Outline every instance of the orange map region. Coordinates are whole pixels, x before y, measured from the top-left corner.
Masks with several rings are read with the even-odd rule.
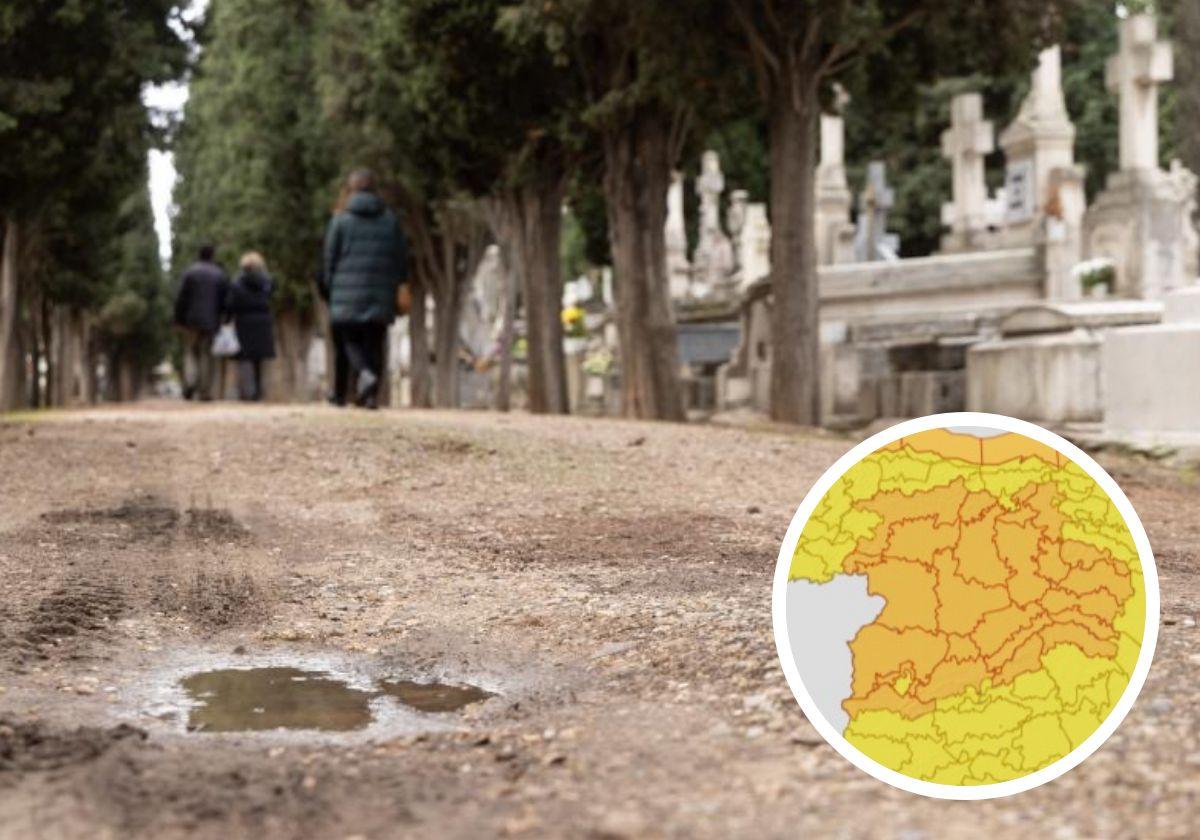
[[[961,694],[966,687],[1002,686],[1022,674],[1042,669],[1041,656],[1063,642],[1075,645],[1086,655],[1113,659],[1117,655],[1119,633],[1113,626],[1124,604],[1134,593],[1129,568],[1100,547],[1061,537],[1065,517],[1056,509],[1054,483],[1029,483],[1004,503],[988,492],[968,490],[962,477],[949,484],[919,492],[888,491],[856,503],[856,508],[877,513],[883,522],[846,557],[844,571],[867,576],[869,594],[882,596],[887,603],[875,621],[862,629],[850,644],[854,665],[851,695],[842,705],[851,717],[868,710],[890,710],[911,718],[934,711],[938,699]],[[1057,465],[1061,455],[1019,435],[982,439],[938,431],[907,438],[887,448],[937,453],[989,465],[1032,456]]]

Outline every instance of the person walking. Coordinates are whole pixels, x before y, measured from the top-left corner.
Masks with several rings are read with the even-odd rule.
[[[322,243],[322,251],[316,275],[316,284],[319,295],[325,305],[326,317],[329,334],[328,340],[333,352],[333,369],[332,386],[327,398],[330,404],[340,407],[345,407],[350,374],[350,367],[346,352],[344,337],[338,324],[333,323],[330,310],[330,291],[324,256],[324,243]],[[332,209],[332,217],[345,211],[351,194],[348,182],[343,183]]]
[[[240,269],[229,290],[225,311],[234,323],[239,347],[237,355],[239,397],[244,401],[261,401],[263,397],[263,362],[275,356],[274,330],[270,302],[273,285],[262,256],[256,252],[248,252],[240,259]]]
[[[384,345],[388,327],[397,315],[397,294],[399,287],[407,281],[407,244],[393,212],[376,193],[375,178],[369,170],[361,169],[352,172],[346,183],[350,194],[344,211],[336,214],[329,224],[325,240],[325,280],[329,289],[330,317],[336,341],[340,339],[351,371],[356,379],[354,393],[356,405],[374,409],[378,404],[378,394],[383,375]]]
[[[174,323],[182,330],[184,349],[184,398],[189,399],[211,400],[213,396],[214,375],[216,367],[212,351],[213,338],[219,327],[229,287],[228,276],[214,260],[214,245],[206,244],[199,249],[198,259],[184,271],[174,307]]]

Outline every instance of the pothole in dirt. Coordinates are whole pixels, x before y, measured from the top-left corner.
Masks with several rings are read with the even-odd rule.
[[[465,669],[465,662],[427,660],[411,668],[393,657],[362,656],[357,653],[279,648],[246,651],[240,645],[230,653],[194,648],[176,649],[127,681],[122,706],[113,709],[114,717],[155,732],[192,738],[203,733],[290,742],[335,740],[339,743],[368,743],[379,739],[462,729],[490,719],[504,710],[506,704],[493,702],[523,692],[530,675],[492,667]]]
[[[238,732],[282,729],[342,732],[365,729],[375,721],[380,698],[390,698],[422,713],[449,713],[491,697],[492,693],[475,686],[435,682],[423,683],[410,680],[380,680],[377,688],[363,690],[327,672],[309,671],[293,666],[210,670],[189,675],[180,682],[193,704],[188,715],[188,730],[203,732]]]

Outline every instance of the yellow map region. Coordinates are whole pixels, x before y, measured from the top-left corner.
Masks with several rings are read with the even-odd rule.
[[[821,583],[843,574],[866,576],[868,594],[882,596],[885,607],[850,643],[853,670],[850,695],[842,705],[850,720],[843,734],[857,749],[885,766],[914,778],[954,785],[988,784],[1023,777],[1067,755],[1101,725],[1126,689],[1140,652],[1146,616],[1145,585],[1136,547],[1122,516],[1102,489],[1080,467],[1051,448],[1016,433],[985,437],[934,430],[896,440],[855,464],[830,489],[807,522],[794,553],[788,579]]]

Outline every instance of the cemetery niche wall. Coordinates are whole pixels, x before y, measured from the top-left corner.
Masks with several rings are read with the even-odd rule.
[[[996,411],[1052,424],[1101,426],[1112,405],[1109,339],[1136,335],[1149,348],[1164,313],[1164,296],[1197,282],[1196,177],[1177,162],[1165,170],[1158,166],[1157,86],[1171,78],[1170,44],[1158,39],[1153,16],[1136,14],[1120,22],[1120,49],[1108,65],[1109,88],[1121,100],[1120,169],[1089,208],[1084,193],[1084,170],[1074,162],[1075,130],[1062,93],[1062,56],[1057,46],[1041,52],[1026,98],[997,138],[980,94],[960,94],[951,103],[951,124],[942,135],[942,151],[953,171],[953,193],[943,209],[944,234],[940,252],[927,258],[898,259],[899,243],[886,227],[893,200],[882,163],[870,161],[854,219],[844,159],[844,125],[838,113],[823,118],[815,200],[821,328],[822,422],[831,426],[865,424],[875,419],[966,409]],[[706,253],[698,266],[680,251],[667,254],[673,277],[687,278],[671,285],[683,348],[700,327],[712,334],[721,323],[732,353],[723,365],[683,353],[691,380],[715,377],[711,387],[693,388],[693,409],[766,411],[771,358],[769,235],[764,208],[748,205],[731,199],[728,232],[710,212],[703,223],[727,236],[734,256],[720,275]],[[982,159],[998,145],[1005,158],[1005,186],[989,194]],[[682,228],[683,219],[668,216],[668,227]],[[719,163],[706,156],[706,169],[719,171]],[[708,196],[709,207],[720,208],[719,196]],[[1191,422],[1200,438],[1200,410]],[[1200,331],[1200,318],[1185,328]]]

